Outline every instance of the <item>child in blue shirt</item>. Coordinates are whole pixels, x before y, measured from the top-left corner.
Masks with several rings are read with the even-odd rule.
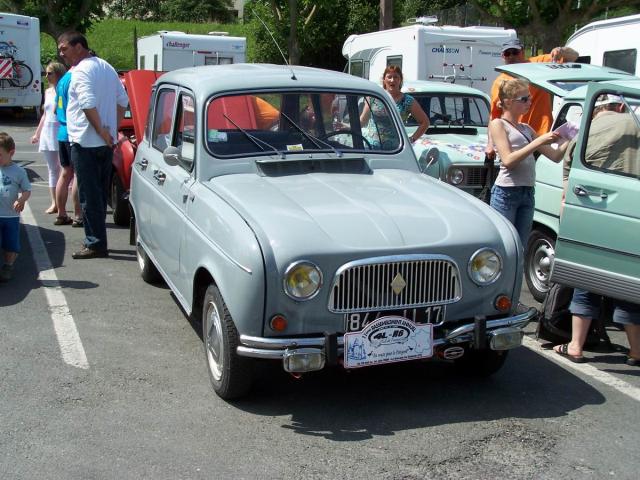
[[[0,270],[0,282],[8,282],[12,277],[14,263],[20,250],[19,227],[19,216],[31,194],[31,186],[26,171],[18,165],[12,162],[12,158],[15,152],[15,143],[12,137],[4,132],[0,132],[0,247],[3,251],[4,262]]]

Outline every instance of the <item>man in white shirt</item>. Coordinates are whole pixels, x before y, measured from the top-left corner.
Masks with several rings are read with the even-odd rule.
[[[71,160],[77,176],[80,202],[82,208],[85,233],[84,247],[71,255],[76,259],[107,257],[106,207],[112,168],[113,145],[117,140],[117,130],[128,103],[128,98],[116,71],[105,61],[92,55],[88,47],[86,38],[78,32],[66,32],[58,37],[58,51],[65,62],[74,68],[69,88],[67,110],[67,127],[71,150]]]

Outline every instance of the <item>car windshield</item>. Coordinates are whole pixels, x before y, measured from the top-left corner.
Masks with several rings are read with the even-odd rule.
[[[429,117],[431,126],[452,125],[460,126],[461,125],[479,127],[486,127],[489,122],[489,105],[486,99],[478,96],[468,95],[462,95],[439,93],[420,93],[412,92],[411,96],[415,98],[420,104]],[[405,121],[405,126],[415,126],[418,124],[411,114]]]
[[[401,144],[401,136],[394,116],[390,112],[389,99],[361,94],[314,90],[310,91],[294,91],[258,92],[216,97],[209,102],[206,110],[206,146],[212,154],[219,157],[233,157],[245,155],[285,155],[291,153],[322,151],[339,153],[354,151],[374,151],[385,153],[397,151]]]

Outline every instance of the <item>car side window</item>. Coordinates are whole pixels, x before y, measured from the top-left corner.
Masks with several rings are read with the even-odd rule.
[[[604,94],[596,98],[583,157],[583,162],[586,167],[618,175],[640,178],[640,121],[636,112],[636,106],[640,104],[640,98],[622,97]]]
[[[163,151],[169,146],[169,141],[171,130],[176,97],[176,92],[170,88],[159,91],[156,102],[154,122],[151,136],[152,146],[156,149]]]
[[[144,129],[145,135],[147,142],[151,137],[151,121],[153,114],[153,102],[150,102],[149,104],[146,121]],[[154,99],[156,90],[155,88],[152,88],[151,95],[151,99]]]
[[[178,104],[178,110],[176,116],[176,126],[175,133],[172,145],[179,148],[181,152],[181,156],[185,159],[193,161],[195,157],[196,125],[195,120],[195,103],[192,96],[185,94],[181,94]]]

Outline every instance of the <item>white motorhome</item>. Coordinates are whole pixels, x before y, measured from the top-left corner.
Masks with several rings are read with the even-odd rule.
[[[405,80],[431,80],[458,83],[476,88],[489,93],[493,82],[497,75],[493,67],[504,64],[501,57],[502,44],[517,37],[515,30],[498,27],[474,26],[470,27],[442,26],[432,25],[438,20],[433,17],[415,19],[416,23],[409,26],[358,35],[352,35],[347,38],[342,49],[343,56],[348,60],[348,73],[380,83],[383,71],[389,65],[400,65]]]
[[[595,65],[613,67],[636,75],[640,74],[640,58],[637,53],[640,48],[640,40],[637,33],[640,26],[640,14],[593,22],[577,30],[567,41],[567,45],[577,51],[580,56],[578,61]]]
[[[169,71],[181,68],[205,65],[215,65],[239,63],[245,62],[246,48],[246,37],[233,37],[227,36],[226,32],[211,32],[207,35],[199,34],[187,34],[176,31],[159,31],[157,34],[139,38],[137,42],[137,68],[142,70]]]
[[[42,101],[41,84],[40,39],[39,18],[6,13],[0,13],[0,107],[39,107]]]

